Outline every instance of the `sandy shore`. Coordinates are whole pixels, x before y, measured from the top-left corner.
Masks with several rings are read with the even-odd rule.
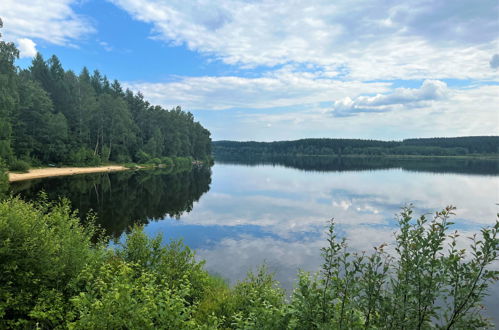
[[[127,170],[127,168],[122,166],[116,166],[111,166],[89,167],[76,167],[54,168],[49,168],[35,169],[31,170],[27,173],[9,173],[9,182],[27,180],[33,179],[57,176],[63,176],[79,174],[92,173],[105,172],[120,171]]]

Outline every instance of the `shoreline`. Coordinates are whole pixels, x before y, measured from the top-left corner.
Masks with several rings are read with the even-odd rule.
[[[130,169],[120,165],[108,165],[110,166],[87,167],[73,167],[51,168],[30,169],[27,173],[16,173],[8,172],[8,178],[9,182],[12,182],[43,178],[61,176],[67,176],[72,175],[93,173],[110,172],[129,170]]]

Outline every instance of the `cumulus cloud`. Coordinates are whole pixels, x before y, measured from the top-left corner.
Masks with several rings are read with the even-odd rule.
[[[31,40],[32,39],[24,38],[19,38],[17,41],[17,45],[20,52],[20,56],[21,58],[28,57],[33,57],[35,56],[37,52],[36,47],[36,43]]]
[[[48,1],[26,0],[22,1],[14,0],[2,0],[0,3],[0,12],[4,25],[3,33],[6,40],[16,40],[21,38],[38,39],[51,43],[59,45],[69,45],[83,36],[94,31],[94,29],[88,21],[83,17],[75,13],[71,6],[78,1],[74,0],[52,0]],[[24,46],[27,46],[26,41]]]
[[[115,4],[132,15],[135,19],[152,24],[154,37],[170,44],[185,44],[189,49],[214,56],[227,63],[253,67],[261,65],[270,66],[286,63],[312,63],[333,70],[344,67],[352,79],[382,79],[397,78],[424,79],[430,76],[434,78],[490,78],[493,74],[482,64],[487,62],[497,45],[499,24],[496,17],[497,1],[484,1],[472,6],[450,1],[413,1],[357,2],[353,7],[350,1],[311,0],[306,3],[296,0],[284,2],[275,0],[267,1],[252,1],[236,0],[206,1],[110,0]]]
[[[336,116],[350,116],[360,112],[382,112],[391,111],[398,108],[409,108],[420,107],[427,104],[428,102],[442,100],[447,98],[449,91],[445,82],[434,80],[425,80],[420,88],[413,89],[405,88],[398,88],[387,94],[378,94],[372,97],[366,96],[360,96],[352,100],[349,96],[341,100],[335,101],[332,112]]]

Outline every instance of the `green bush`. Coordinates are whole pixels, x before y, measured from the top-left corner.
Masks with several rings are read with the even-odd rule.
[[[151,156],[142,150],[139,150],[135,155],[135,161],[137,161],[139,163],[144,164],[148,162],[151,158]]]
[[[123,166],[130,169],[136,169],[140,167],[137,164],[133,163],[125,163]]]
[[[50,204],[43,197],[37,204],[27,203],[15,198],[6,200],[0,203],[0,269],[0,328],[32,327],[36,324],[46,327],[53,327],[64,321],[65,315],[69,308],[67,297],[75,293],[70,287],[70,283],[84,268],[95,251],[91,249],[91,239],[95,232],[92,226],[84,228],[79,224],[79,219],[72,212],[68,203]]]
[[[30,167],[30,165],[25,161],[18,159],[13,159],[9,165],[9,168],[11,171],[22,172],[24,173],[29,171]]]
[[[8,181],[7,169],[5,164],[3,160],[0,157],[0,200],[1,200],[7,195],[8,187],[9,182]]]
[[[159,158],[151,158],[153,159],[149,159],[146,163],[147,164],[160,165],[161,163],[161,159]]]
[[[100,165],[101,161],[100,157],[97,155],[91,150],[87,148],[82,147],[77,150],[70,153],[69,158],[69,162],[71,165],[84,166],[95,166]]]
[[[474,329],[489,325],[480,313],[481,302],[489,285],[496,280],[499,272],[487,268],[497,258],[499,221],[491,228],[482,229],[480,239],[476,236],[471,237],[471,255],[467,255],[465,251],[457,248],[457,233],[448,233],[454,208],[449,207],[429,219],[425,216],[413,219],[411,208],[404,208],[399,218],[399,231],[396,235],[395,255],[385,252],[385,244],[377,247],[371,255],[353,253],[349,251],[345,240],[337,240],[333,221],[328,230],[328,245],[322,250],[324,261],[321,272],[312,278],[307,274],[301,274],[298,286],[294,292],[290,306],[290,326],[300,328],[363,328],[424,329],[438,326],[443,328]]]

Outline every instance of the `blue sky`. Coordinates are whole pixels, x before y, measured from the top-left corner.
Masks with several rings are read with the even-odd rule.
[[[140,0],[65,0],[35,1],[1,0],[0,15],[4,23],[3,38],[16,43],[21,51],[18,66],[27,67],[37,50],[47,57],[55,53],[66,68],[79,72],[83,66],[98,70],[135,91],[141,91],[151,103],[170,108],[178,105],[194,114],[199,121],[211,131],[213,139],[252,140],[268,141],[312,137],[330,137],[392,139],[417,137],[475,135],[497,135],[499,124],[499,7],[498,1],[428,1],[424,0],[374,1],[331,1],[327,0],[293,1],[258,0],[180,1]]]

